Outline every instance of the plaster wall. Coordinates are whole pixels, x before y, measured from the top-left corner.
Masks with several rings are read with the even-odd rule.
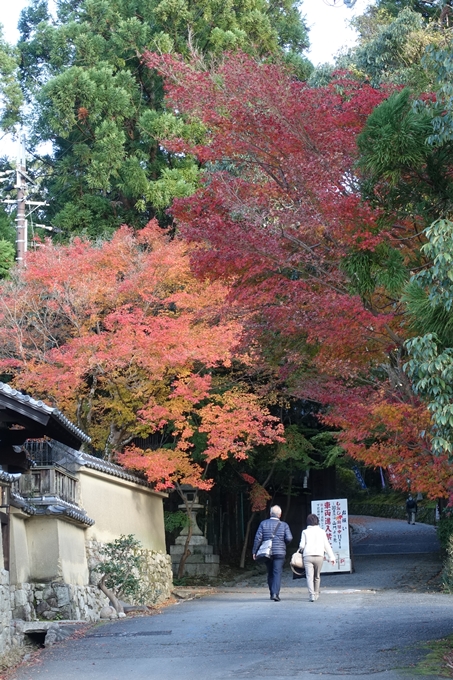
[[[163,510],[163,504],[162,499],[164,495],[132,482],[88,468],[82,468],[79,473],[80,503],[90,517],[96,520],[95,524],[86,530],[86,540],[102,543],[108,543],[123,535],[133,534],[135,538],[142,543],[143,548],[159,552],[166,553]]]
[[[26,520],[28,516],[24,517],[20,512],[18,513],[15,508],[11,508],[10,515],[10,580],[11,584],[27,582],[30,576],[30,567],[29,552],[26,525]]]
[[[85,546],[85,529],[54,517],[34,516],[27,521],[27,536],[30,561],[30,582],[62,582],[77,585],[84,585],[89,583],[89,577]]]

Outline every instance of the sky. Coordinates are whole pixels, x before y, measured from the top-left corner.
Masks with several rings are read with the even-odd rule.
[[[355,7],[350,9],[343,5],[334,5],[334,0],[303,0],[301,4],[302,14],[306,17],[307,23],[310,28],[310,39],[312,47],[309,53],[309,57],[315,65],[331,61],[336,52],[344,45],[352,45],[354,41],[354,32],[346,25],[355,14],[361,14],[370,0],[357,0]],[[15,0],[15,2],[7,2],[3,0],[0,21],[4,27],[5,38],[12,43],[16,42],[18,37],[17,24],[21,10],[28,4],[28,0]]]
[[[342,47],[354,45],[355,40],[355,32],[347,25],[354,15],[362,13],[371,0],[358,0],[352,10],[344,5],[335,4],[333,0],[302,0],[301,9],[310,30],[309,35],[311,46],[308,56],[315,65],[328,62],[332,62],[335,55]],[[21,10],[28,5],[28,0],[17,0],[8,2],[2,0],[2,9],[0,15],[0,21],[3,25],[5,39],[11,43],[15,43],[19,36],[17,29],[17,24]],[[0,142],[0,154],[16,155],[10,139],[2,138]],[[342,4],[342,0],[336,0]]]

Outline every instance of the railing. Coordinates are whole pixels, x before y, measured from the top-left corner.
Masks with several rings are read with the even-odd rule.
[[[51,466],[55,461],[53,447],[51,442],[46,440],[27,440],[24,445],[31,459],[39,466]]]
[[[25,498],[30,499],[45,496],[58,496],[63,500],[68,502],[77,504],[77,486],[78,480],[63,468],[57,465],[43,466],[32,468],[28,473],[21,475],[16,487],[18,492]]]

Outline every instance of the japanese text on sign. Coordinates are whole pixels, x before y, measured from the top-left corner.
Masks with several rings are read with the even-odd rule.
[[[332,499],[334,500],[312,501],[312,512],[318,516],[319,524],[326,532],[327,537],[337,558],[337,563],[332,571],[350,571],[350,557],[349,534],[347,499]],[[328,569],[326,565],[323,571]]]

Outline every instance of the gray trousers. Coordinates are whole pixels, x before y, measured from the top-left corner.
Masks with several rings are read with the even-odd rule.
[[[306,573],[307,585],[310,597],[319,594],[320,584],[320,574],[322,566],[324,560],[324,556],[318,556],[304,556],[304,564]]]

